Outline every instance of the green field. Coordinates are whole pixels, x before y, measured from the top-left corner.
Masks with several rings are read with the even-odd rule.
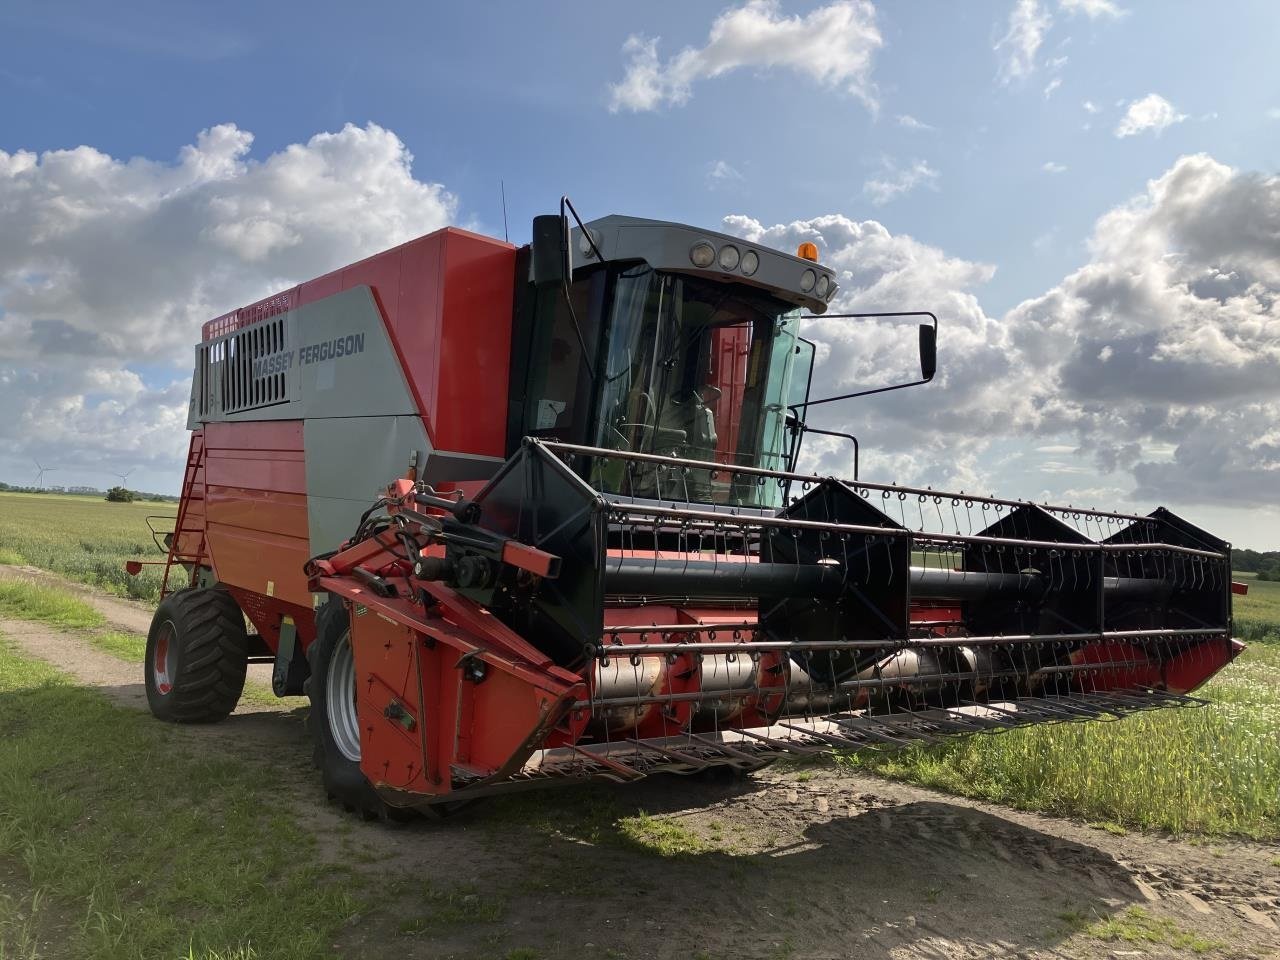
[[[1280,616],[1280,584],[1242,576],[1249,584],[1249,595],[1235,598],[1237,633],[1251,644],[1244,655],[1199,692],[1213,702],[1203,709],[1161,711],[1116,722],[1043,726],[998,735],[960,739],[938,747],[883,754],[865,753],[839,761],[962,794],[1121,826],[1280,837]],[[153,566],[135,580],[122,571],[125,559],[158,557],[143,521],[147,514],[173,512],[171,504],[115,504],[87,499],[0,493],[0,562],[25,562],[130,596],[157,598],[160,572]],[[75,626],[76,610],[60,608],[57,596],[0,596],[0,614],[41,617]],[[123,653],[137,642],[108,636],[97,645]],[[21,603],[41,605],[35,612],[13,608]]]
[[[90,497],[0,492],[0,563],[26,563],[101,587],[117,595],[158,601],[163,567],[147,565],[136,578],[127,574],[124,567],[126,560],[159,560],[164,556],[153,542],[145,521],[148,516],[176,517],[176,504],[165,502],[112,503]],[[172,529],[172,519],[158,522],[158,530]]]

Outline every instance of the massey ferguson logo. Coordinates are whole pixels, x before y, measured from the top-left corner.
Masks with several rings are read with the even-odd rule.
[[[262,377],[285,372],[293,367],[296,353],[298,366],[309,365],[362,353],[364,349],[365,333],[359,333],[336,338],[304,346],[297,351],[284,351],[253,361],[253,377]]]

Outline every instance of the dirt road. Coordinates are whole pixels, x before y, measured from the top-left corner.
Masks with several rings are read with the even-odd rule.
[[[781,771],[773,767],[738,783],[657,778],[624,788],[592,787],[528,794],[476,805],[451,820],[393,829],[351,821],[325,802],[310,766],[304,711],[292,700],[281,709],[246,706],[221,726],[183,730],[192,740],[266,760],[298,815],[313,823],[334,859],[355,860],[398,906],[363,919],[334,946],[347,957],[504,957],[528,947],[536,957],[804,958],[1161,957],[1280,957],[1280,845],[1225,841],[1192,843],[1138,833],[1118,836],[1082,824],[1009,810],[825,767]],[[14,621],[0,621],[0,631],[34,654],[132,708],[143,708],[139,668],[87,647],[81,635]],[[145,629],[146,608],[82,591],[109,620],[125,630]],[[695,851],[666,858],[626,835],[622,822],[641,814],[640,826],[653,838],[673,837]],[[465,921],[438,924],[428,912],[415,924],[424,885],[444,897]],[[1103,918],[1116,918],[1110,933],[1152,931],[1157,943],[1098,938],[1087,928]]]

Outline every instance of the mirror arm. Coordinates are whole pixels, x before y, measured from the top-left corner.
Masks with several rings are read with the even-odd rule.
[[[837,431],[833,431],[809,426],[799,416],[800,405],[788,406],[791,416],[787,418],[790,426],[796,430],[798,437],[806,433],[810,433],[846,439],[852,443],[854,448],[853,477],[855,481],[859,478],[860,458],[860,445],[857,437],[851,434]],[[793,451],[793,458],[798,454],[798,442]],[[796,470],[793,462],[791,469]]]
[[[806,402],[789,408],[794,411],[807,409],[812,406],[863,397],[925,384],[933,381],[936,369],[927,376],[911,382],[870,389]],[[935,345],[938,322],[936,315],[929,311],[916,311],[912,312],[891,312],[859,313],[828,315],[813,315],[801,316],[801,320],[919,317],[926,317],[931,320],[933,329],[933,338]]]
[[[567,195],[562,195],[560,204],[561,232],[561,248],[563,267],[562,287],[566,306],[580,347],[582,363],[586,366],[592,386],[596,381],[596,374],[582,330],[572,303],[571,288],[573,266],[569,224],[566,209],[572,214],[574,219],[591,242],[592,248],[596,253],[599,262],[603,262],[603,258],[573,205]]]

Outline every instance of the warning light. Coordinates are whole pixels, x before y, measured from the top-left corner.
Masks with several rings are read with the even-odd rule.
[[[811,242],[802,242],[797,249],[797,257],[814,262],[818,262],[818,249],[815,243]]]

